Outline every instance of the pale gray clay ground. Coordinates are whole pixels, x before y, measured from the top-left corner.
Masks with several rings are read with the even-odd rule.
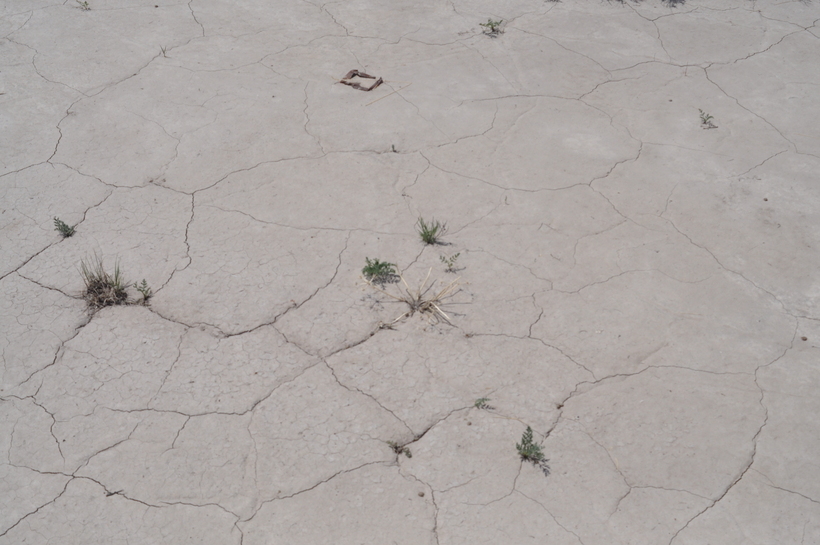
[[[0,331],[0,544],[329,544],[782,545],[820,543],[820,251],[820,3],[794,0],[691,0],[673,7],[659,1],[429,0],[88,0],[88,5],[50,0],[5,0],[0,8]],[[154,289],[150,303],[86,310],[79,262],[97,257]],[[360,273],[367,257],[395,263],[413,292],[429,273],[427,301],[453,280],[459,290],[439,304],[451,323],[435,313],[406,314],[409,306],[364,283]],[[516,446],[529,425],[548,460],[540,466],[520,459]],[[419,216],[448,224],[440,245],[424,246],[414,227]],[[369,93],[338,82],[353,68],[385,80]],[[64,240],[54,228],[55,216],[77,228]],[[398,297],[405,285],[389,281],[380,287]],[[440,261],[458,253],[453,273]],[[502,20],[495,35],[479,24]]]

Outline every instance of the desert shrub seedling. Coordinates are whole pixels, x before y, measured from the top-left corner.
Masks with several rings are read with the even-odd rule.
[[[545,475],[549,475],[550,468],[547,464],[548,461],[545,457],[541,445],[534,442],[533,437],[533,429],[528,425],[522,437],[521,442],[516,444],[516,448],[522,461],[530,462],[541,470]]]
[[[362,273],[366,280],[376,283],[385,283],[395,277],[396,273],[396,265],[388,262],[383,262],[378,259],[371,259],[366,257],[366,266],[362,269]]]
[[[63,238],[67,238],[72,236],[75,232],[75,226],[70,226],[55,216],[54,221],[55,229],[60,233]]]

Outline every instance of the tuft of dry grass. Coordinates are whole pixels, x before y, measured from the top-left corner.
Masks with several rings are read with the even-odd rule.
[[[105,269],[102,259],[95,255],[89,264],[84,259],[81,263],[81,273],[85,286],[83,297],[91,309],[95,310],[109,306],[128,304],[128,295],[126,291],[130,284],[125,280],[118,263],[115,266],[113,275],[108,273]]]
[[[372,281],[366,281],[372,288],[395,300],[405,303],[409,307],[408,310],[392,321],[391,325],[405,318],[412,316],[416,313],[426,314],[430,322],[444,321],[452,326],[451,318],[440,308],[444,301],[458,292],[460,277],[454,280],[437,292],[432,292],[436,280],[427,285],[432,269],[431,268],[422,282],[416,290],[411,289],[403,276],[399,277],[404,287],[397,296],[377,286]]]

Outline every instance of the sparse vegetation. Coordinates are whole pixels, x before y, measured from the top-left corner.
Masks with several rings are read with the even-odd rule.
[[[389,281],[396,276],[396,265],[388,262],[383,262],[378,259],[370,260],[372,259],[366,257],[366,265],[362,270],[363,275],[367,281],[377,283],[383,284]]]
[[[151,289],[148,285],[146,280],[144,278],[141,283],[134,285],[135,289],[142,295],[142,299],[141,304],[147,304],[148,300],[152,297],[153,293]]]
[[[670,7],[676,7],[684,4],[686,0],[661,0],[661,3],[666,5]],[[614,1],[618,3],[625,4],[625,0],[609,0]],[[633,0],[637,3],[641,2],[643,0]],[[550,0],[555,1],[557,0]]]
[[[432,269],[430,269],[424,280],[415,291],[410,288],[403,276],[398,277],[404,285],[398,296],[374,285],[373,281],[368,282],[374,289],[395,300],[404,303],[409,307],[407,311],[385,326],[388,327],[397,322],[416,313],[426,314],[431,322],[443,321],[452,325],[449,317],[440,307],[444,301],[457,293],[459,285],[459,278],[454,280],[434,294],[430,293],[436,281],[427,285]]]
[[[548,461],[545,457],[541,445],[534,442],[533,437],[533,431],[531,427],[527,426],[520,443],[516,443],[516,448],[522,461],[530,462],[541,470],[545,475],[549,475],[550,468],[547,464]]]
[[[440,256],[440,260],[446,267],[446,272],[453,273],[457,271],[456,264],[457,260],[461,253],[457,253],[449,257],[446,257],[443,255]]]
[[[428,223],[421,217],[419,217],[416,225],[418,234],[423,242],[428,245],[433,245],[441,243],[440,239],[446,231],[446,224],[440,222],[434,219]]]
[[[713,121],[713,116],[707,113],[700,109],[699,109],[701,125],[702,129],[712,129],[717,128]]]
[[[100,257],[95,256],[91,263],[81,261],[81,273],[85,286],[83,296],[90,308],[94,310],[109,306],[128,304],[128,295],[126,291],[130,284],[125,280],[118,263],[115,266],[113,275],[107,272]]]
[[[493,37],[494,37],[503,32],[500,27],[503,20],[493,21],[492,19],[488,19],[486,23],[480,23],[480,26],[484,27],[484,33]]]
[[[403,454],[409,458],[412,458],[412,454],[409,448],[404,445],[402,445],[393,441],[388,441],[387,443],[391,448],[397,455]]]
[[[89,4],[88,1],[82,0],[84,1],[76,0],[77,3],[80,9],[84,11],[88,11],[91,9]]]
[[[487,403],[491,400],[485,397],[483,397],[476,400],[474,404],[475,408],[483,410],[491,410],[495,408],[491,406]]]
[[[73,236],[75,233],[75,226],[70,226],[55,216],[54,221],[55,229],[60,233],[63,238],[67,238]]]

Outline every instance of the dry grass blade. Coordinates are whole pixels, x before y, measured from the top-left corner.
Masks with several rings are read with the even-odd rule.
[[[410,308],[390,323],[395,323],[416,313],[426,314],[430,320],[442,320],[452,326],[450,318],[440,307],[443,301],[453,296],[458,290],[460,278],[455,279],[434,295],[428,296],[436,281],[427,285],[432,269],[430,269],[425,278],[414,292],[410,287],[403,276],[399,276],[404,286],[403,293],[396,295],[377,286],[372,282],[366,281],[372,288],[395,300],[405,303]]]

